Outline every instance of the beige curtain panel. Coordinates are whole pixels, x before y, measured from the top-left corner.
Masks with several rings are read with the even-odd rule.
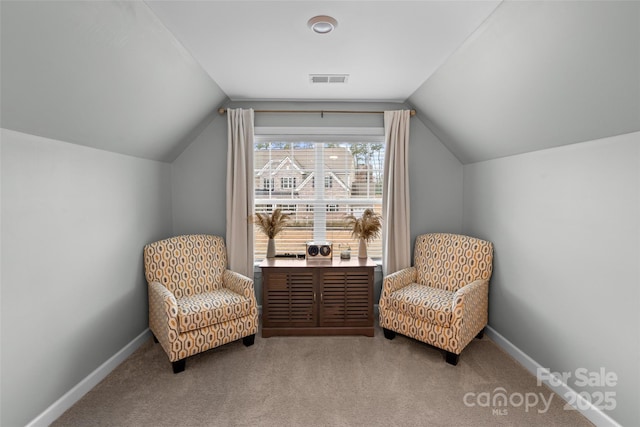
[[[253,167],[254,113],[253,109],[227,109],[228,123],[228,145],[227,164],[226,237],[229,269],[253,279],[253,227],[249,219],[252,213],[254,200],[253,177]]]
[[[409,181],[408,174],[410,110],[400,110],[398,111],[384,111],[384,120],[386,148],[384,169],[383,202],[383,273],[387,275],[411,266]]]

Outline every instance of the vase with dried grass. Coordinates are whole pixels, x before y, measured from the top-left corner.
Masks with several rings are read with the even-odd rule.
[[[359,239],[358,258],[368,258],[367,248],[367,244],[376,238],[380,236],[382,216],[376,213],[375,214],[374,210],[367,207],[360,218],[358,218],[353,215],[349,215],[345,217],[348,225],[351,229],[352,237]]]
[[[268,213],[255,213],[251,218],[252,222],[256,224],[260,230],[268,237],[268,241],[266,258],[274,258],[276,253],[275,242],[275,238],[285,227],[290,218],[290,215],[283,213],[281,209],[277,207],[270,216]]]

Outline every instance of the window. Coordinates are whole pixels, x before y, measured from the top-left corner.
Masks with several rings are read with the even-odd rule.
[[[283,212],[287,214],[291,214],[295,213],[298,207],[296,204],[285,204],[281,205],[278,205],[278,206],[282,211]]]
[[[325,188],[332,188],[333,184],[333,181],[331,176],[329,175],[330,176],[325,176],[325,185],[324,183]]]
[[[273,205],[269,204],[255,204],[255,211],[258,212],[266,213],[271,214],[273,211]]]
[[[265,190],[273,190],[274,188],[274,179],[272,178],[263,178],[262,187]]]
[[[296,178],[294,177],[282,177],[280,178],[281,184],[281,188],[284,189],[291,189],[295,187],[296,183]]]
[[[374,136],[358,137],[352,135],[345,137],[318,135],[307,137],[288,135],[260,135],[256,128],[256,141],[254,145],[255,211],[271,213],[278,206],[291,216],[288,226],[276,237],[277,253],[304,253],[306,241],[332,241],[336,253],[347,245],[351,247],[352,256],[357,256],[358,241],[351,236],[351,230],[346,227],[345,216],[349,214],[360,216],[367,207],[382,213],[382,189],[384,154],[383,134]],[[256,228],[254,247],[256,261],[263,259],[266,253],[267,238]],[[382,243],[379,237],[368,245],[369,257],[382,258]],[[276,177],[281,187],[274,190],[272,180],[267,192],[267,177]],[[325,185],[315,186],[316,178]]]

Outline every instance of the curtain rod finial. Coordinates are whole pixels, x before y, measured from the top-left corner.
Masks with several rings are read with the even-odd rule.
[[[224,115],[226,113],[226,109],[222,107],[218,109],[218,112],[220,115]]]

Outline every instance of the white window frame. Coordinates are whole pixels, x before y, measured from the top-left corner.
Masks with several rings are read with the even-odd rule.
[[[324,187],[327,188],[332,188],[333,186],[333,179],[331,175],[325,175],[324,180]]]
[[[254,127],[254,143],[267,143],[275,141],[296,143],[301,141],[329,143],[334,142],[343,142],[385,144],[384,127],[368,127],[364,128],[342,127]],[[323,215],[326,216],[328,205],[343,205],[353,199],[325,199],[320,202],[310,205],[315,217],[320,220],[314,222],[314,240],[326,240],[326,224],[322,220]],[[300,206],[305,206],[296,201],[292,202],[290,198],[271,198],[267,200],[255,200],[255,204],[287,205],[295,202]],[[373,204],[378,202],[380,198],[358,198],[356,203],[363,204],[369,203]],[[323,176],[321,182],[327,184]],[[322,190],[317,190],[323,191],[326,186],[322,185]],[[353,212],[357,213],[358,209]]]
[[[296,187],[296,177],[291,176],[287,176],[285,177],[280,177],[280,182],[282,190],[283,189],[292,189]]]
[[[273,191],[275,188],[275,184],[274,179],[273,177],[269,177],[267,178],[262,178],[262,188],[265,190]]]

